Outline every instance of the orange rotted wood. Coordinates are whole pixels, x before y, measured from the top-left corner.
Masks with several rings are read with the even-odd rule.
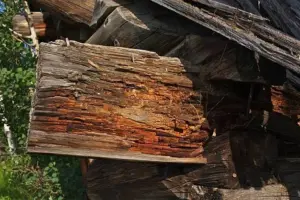
[[[292,85],[288,84],[284,84],[284,86],[273,86],[271,89],[271,100],[273,105],[273,109],[274,111],[282,114],[288,116],[300,118],[300,94]]]
[[[161,162],[205,163],[206,159],[200,155],[202,146],[208,137],[208,131],[201,128],[204,113],[201,102],[200,94],[193,90],[193,82],[198,80],[191,80],[182,63],[176,58],[159,57],[156,53],[140,50],[84,44],[71,41],[70,46],[66,46],[65,42],[58,41],[55,43],[41,44],[41,51],[38,64],[38,79],[32,114],[29,141],[29,151],[34,152],[120,159]]]

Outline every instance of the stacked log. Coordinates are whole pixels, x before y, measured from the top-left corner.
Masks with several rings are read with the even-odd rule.
[[[30,0],[29,3],[33,4],[37,8],[41,8],[46,10],[49,12],[59,16],[62,20],[68,21],[70,23],[79,23],[89,25],[90,22],[92,18],[92,15],[95,3],[94,0],[87,0],[83,1],[79,0]]]
[[[29,152],[92,157],[98,158],[88,167],[86,185],[90,200],[179,199],[299,199],[299,171],[300,115],[299,104],[300,96],[297,87],[297,78],[293,79],[290,73],[297,74],[299,70],[299,41],[280,32],[267,24],[267,19],[260,16],[259,11],[252,3],[241,0],[224,2],[196,0],[189,1],[167,0],[136,1],[132,0],[97,0],[94,7],[89,3],[80,5],[90,7],[81,11],[94,10],[78,16],[77,1],[68,2],[68,7],[56,9],[64,20],[92,26],[94,30],[90,38],[83,44],[74,41],[42,43],[38,65],[38,78],[31,119],[29,138]],[[54,3],[59,1],[38,1],[53,14]],[[196,25],[201,24],[212,31]],[[295,32],[295,27],[291,27],[290,32]],[[215,34],[211,31],[219,33],[225,37]],[[286,75],[285,69],[290,70]]]

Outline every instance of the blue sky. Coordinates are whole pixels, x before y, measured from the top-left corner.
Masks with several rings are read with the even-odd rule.
[[[0,14],[4,12],[5,11],[5,7],[4,3],[0,0]]]

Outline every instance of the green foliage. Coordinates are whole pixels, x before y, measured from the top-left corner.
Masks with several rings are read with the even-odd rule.
[[[12,23],[12,17],[17,13],[22,12],[22,0],[4,0],[5,8],[5,12],[0,15],[0,111],[0,142],[7,143],[2,128],[4,123],[8,124],[10,127],[17,145],[17,155],[8,156],[0,158],[0,200],[61,200],[70,200],[83,199],[83,195],[84,191],[82,187],[81,174],[78,158],[41,155],[30,155],[26,154],[26,144],[32,93],[35,82],[35,70],[36,58],[33,54],[29,45],[32,41],[28,40],[23,42],[15,39],[11,33]]]
[[[11,33],[10,29],[12,26],[12,17],[20,11],[21,11],[21,1],[4,0],[4,4],[6,5],[5,12],[0,15],[0,37],[0,93],[2,96],[2,104],[5,105],[0,107],[0,117],[6,118],[6,123],[10,126],[15,138],[18,143],[20,149],[24,148],[29,115],[28,114],[30,107],[30,88],[33,88],[35,83],[35,71],[34,67],[36,58],[32,54],[30,49],[25,46],[22,42],[16,40]],[[2,127],[1,121],[0,124]]]

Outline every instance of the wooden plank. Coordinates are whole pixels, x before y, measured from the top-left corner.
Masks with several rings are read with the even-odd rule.
[[[300,67],[299,69],[300,62],[299,58],[288,51],[262,39],[256,35],[251,33],[251,24],[255,23],[257,22],[248,22],[244,20],[239,21],[239,19],[236,20],[232,19],[226,19],[207,10],[196,7],[188,3],[184,2],[180,0],[152,0],[152,1],[173,11],[191,20],[216,32],[230,39],[251,50],[255,51],[261,55],[285,67],[298,73],[300,73]],[[287,38],[295,40],[286,36],[282,37],[275,35],[274,38],[279,38],[281,42]],[[247,23],[249,25],[247,29],[244,28]],[[272,42],[277,43],[276,39]]]
[[[287,33],[293,36],[298,39],[300,39],[300,27],[299,29],[300,23],[299,17],[300,15],[299,9],[300,3],[297,1],[290,1],[270,0],[266,0],[261,2],[262,7],[268,15],[268,16],[272,21],[275,26],[286,33]]]
[[[254,192],[254,187],[258,190],[255,197],[259,198],[268,197],[287,197],[288,191],[284,186],[279,184],[273,172],[267,171],[270,169],[275,169],[277,165],[266,160],[277,160],[277,145],[276,140],[271,140],[260,132],[249,132],[233,132],[221,134],[211,140],[203,150],[209,153],[208,157],[221,157],[223,161],[219,163],[216,159],[208,160],[207,164],[202,166],[166,164],[141,163],[107,160],[96,160],[90,167],[88,172],[87,189],[88,194],[91,200],[98,199],[108,200],[109,199],[129,200],[136,199],[184,199],[188,200],[193,199],[214,199],[222,194],[227,199],[239,199],[240,196],[248,200]],[[274,188],[279,189],[283,189],[282,193],[274,193]],[[215,151],[217,155],[213,155]],[[232,195],[228,192],[231,191]]]
[[[51,153],[97,157],[113,157],[117,159],[147,160],[158,162],[174,162],[205,163],[207,158],[190,156],[192,152],[201,147],[208,137],[208,129],[195,131],[192,127],[201,127],[203,115],[203,107],[197,100],[198,93],[193,90],[193,82],[185,75],[186,71],[179,59],[174,58],[160,57],[155,53],[145,51],[122,48],[99,46],[70,42],[72,46],[66,47],[65,42],[59,41],[55,43],[41,44],[38,68],[39,74],[29,139],[29,152]]]
[[[259,2],[256,0],[236,0],[238,3],[243,9],[244,10],[251,13],[258,15],[261,15],[259,11]]]
[[[130,8],[120,7],[116,8],[107,18],[103,24],[90,38],[86,43],[94,44],[98,44],[112,46],[117,46],[133,48],[154,51],[160,55],[163,55],[183,40],[184,36],[179,34],[175,26],[165,24],[163,21],[157,19],[153,16],[148,8],[145,3],[140,3],[139,5],[134,5]]]
[[[251,20],[260,21],[265,21],[269,20],[259,15],[247,12],[238,8],[230,6],[226,4],[213,0],[192,0],[193,2],[198,3],[203,5],[208,6],[217,10],[222,11],[228,14],[231,14],[237,17],[244,17]]]
[[[86,1],[78,0],[31,0],[31,2],[30,3],[38,5],[42,8],[49,12],[54,14],[55,15],[60,15],[63,20],[67,20],[69,22],[82,23],[88,25],[89,25],[92,19],[92,15],[94,8],[95,4],[95,0],[84,0]]]
[[[178,199],[177,196],[176,189],[184,186],[188,186],[192,184],[199,184],[229,188],[238,187],[238,178],[232,176],[235,172],[234,166],[231,159],[231,152],[229,138],[229,134],[224,134],[213,139],[208,143],[204,150],[205,153],[210,159],[209,163],[205,165],[186,165],[145,163],[140,163],[124,161],[108,160],[97,160],[92,163],[89,168],[87,178],[87,192],[91,200],[102,198],[103,200],[108,199],[153,199]]]

